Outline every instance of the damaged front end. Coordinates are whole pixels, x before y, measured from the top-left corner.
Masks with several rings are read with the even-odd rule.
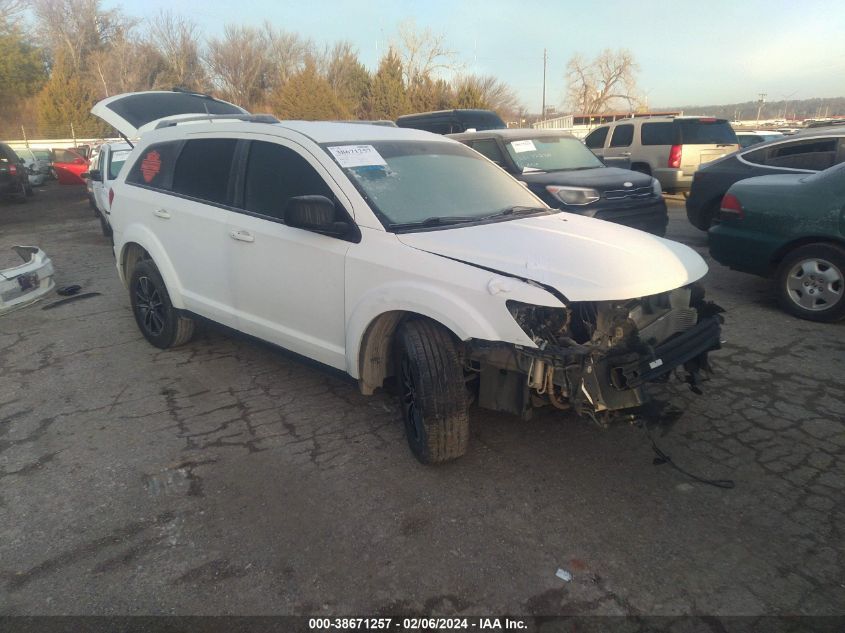
[[[558,408],[569,409],[597,420],[607,418],[607,413],[639,406],[646,402],[645,383],[666,381],[674,370],[683,368],[683,378],[696,392],[703,372],[709,372],[708,353],[720,348],[721,307],[705,301],[703,291],[696,283],[670,291],[632,300],[572,303],[562,308],[541,307],[508,300],[508,308],[515,320],[537,346],[533,348],[494,342],[471,341],[467,351],[468,369],[479,374],[479,404],[483,407],[512,412],[527,418],[534,407],[550,404]]]
[[[24,263],[14,267],[0,270],[0,315],[25,306],[43,297],[51,291],[55,285],[53,278],[54,270],[52,262],[42,250],[33,246],[14,246],[13,249]]]

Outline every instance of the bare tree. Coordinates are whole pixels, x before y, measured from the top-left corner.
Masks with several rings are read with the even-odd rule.
[[[400,23],[398,31],[398,41],[395,47],[399,52],[403,68],[403,77],[406,85],[411,86],[423,82],[428,79],[435,80],[444,72],[452,72],[458,69],[456,52],[448,48],[443,35],[434,33],[430,28],[418,29],[415,23],[411,20]]]
[[[491,75],[482,76],[474,75],[462,75],[454,83],[455,97],[458,107],[471,108],[481,108],[493,110],[504,116],[512,117],[519,112],[521,105],[517,96],[512,87]]]
[[[295,74],[303,70],[307,61],[314,60],[313,43],[295,34],[275,29],[268,22],[259,28],[229,24],[225,26],[223,38],[212,38],[208,41],[205,59],[212,85],[217,89],[221,96],[248,109],[253,109],[266,106],[269,94],[277,91]]]
[[[168,64],[160,52],[143,38],[136,37],[130,32],[115,38],[107,50],[98,51],[90,55],[88,63],[90,75],[100,99],[116,94],[148,90],[156,88],[167,87]]]
[[[160,79],[174,86],[179,86],[198,91],[204,91],[207,87],[208,81],[200,59],[199,44],[199,34],[197,25],[189,19],[169,11],[161,11],[150,20],[148,27],[147,44],[158,51],[166,64],[166,71]]]
[[[320,60],[316,59],[314,43],[309,39],[304,38],[297,34],[276,29],[268,22],[264,22],[263,33],[267,43],[268,80],[268,89],[273,90],[281,87],[295,74],[300,72],[304,69],[307,62],[314,61],[320,66]]]
[[[28,5],[24,0],[0,0],[0,33],[18,26],[21,20],[23,14]]]
[[[54,57],[62,50],[74,68],[83,69],[89,54],[107,47],[114,38],[131,28],[135,21],[125,16],[117,9],[107,10],[100,9],[100,0],[31,0],[30,6],[34,13],[36,20],[37,30],[46,41]]]
[[[212,38],[208,41],[206,61],[212,83],[222,97],[250,110],[264,102],[270,70],[266,32],[259,28],[229,24],[225,26],[223,38]]]
[[[588,60],[578,53],[572,57],[567,64],[566,78],[568,86],[568,100],[573,111],[586,114],[602,113],[622,104],[630,110],[635,110],[639,102],[636,76],[639,68],[631,52],[626,49],[613,50],[605,49],[594,60]]]

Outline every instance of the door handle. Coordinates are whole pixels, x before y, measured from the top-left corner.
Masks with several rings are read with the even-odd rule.
[[[629,157],[631,156],[631,152],[624,152],[620,153],[620,156]]]
[[[159,208],[153,211],[153,214],[158,217],[164,219],[170,219],[171,215],[167,210]]]
[[[253,235],[247,231],[241,230],[230,230],[230,236],[234,239],[240,241],[254,243],[255,239]]]

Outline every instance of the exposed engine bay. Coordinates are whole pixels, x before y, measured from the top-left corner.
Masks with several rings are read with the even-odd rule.
[[[707,353],[720,347],[721,307],[704,300],[704,292],[696,283],[667,292],[631,300],[572,303],[563,308],[542,307],[509,301],[508,308],[513,317],[538,347],[532,348],[493,342],[471,341],[467,353],[467,370],[479,374],[479,404],[483,407],[507,411],[528,417],[534,407],[547,404],[597,418],[598,414],[640,406],[646,402],[645,383],[667,381],[675,369],[683,369],[683,378],[695,391],[703,373],[709,371]]]

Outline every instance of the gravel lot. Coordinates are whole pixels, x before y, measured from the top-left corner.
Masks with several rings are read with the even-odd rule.
[[[59,285],[75,283],[101,295],[45,311],[40,304],[0,317],[0,615],[49,614],[599,614],[666,615],[845,614],[845,322],[828,326],[797,320],[778,311],[770,283],[714,265],[705,282],[710,296],[726,309],[725,348],[712,356],[716,373],[699,397],[679,383],[653,391],[682,414],[662,417],[654,438],[679,465],[702,476],[735,479],[733,491],[696,484],[668,466],[653,466],[654,454],[643,429],[623,425],[604,430],[561,412],[545,410],[529,422],[477,409],[472,414],[470,451],[463,460],[441,467],[422,467],[408,452],[393,399],[384,394],[363,398],[349,379],[266,345],[208,325],[184,348],[160,352],[141,339],[114,268],[109,243],[80,192],[50,184],[24,205],[0,202],[0,247],[35,243],[52,256]],[[669,236],[706,253],[706,236],[688,225],[680,199],[671,200]],[[558,567],[573,572],[570,584],[554,577]]]

